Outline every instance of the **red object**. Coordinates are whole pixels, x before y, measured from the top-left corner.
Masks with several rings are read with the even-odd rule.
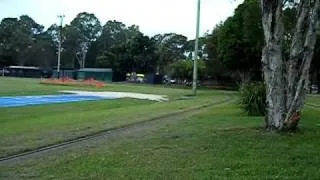
[[[42,84],[62,85],[73,86],[93,86],[98,88],[103,87],[104,87],[107,85],[103,82],[102,82],[95,80],[92,78],[82,81],[77,81],[68,77],[62,77],[61,79],[57,79],[53,78],[42,80],[39,82]]]

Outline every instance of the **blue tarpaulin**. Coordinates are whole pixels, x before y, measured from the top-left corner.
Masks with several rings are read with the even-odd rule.
[[[109,98],[90,95],[44,95],[42,96],[15,96],[9,97],[11,96],[4,97],[0,97],[0,107],[16,107],[32,105],[48,104],[61,103],[75,102],[84,101],[100,100],[105,99],[115,99],[112,97]]]

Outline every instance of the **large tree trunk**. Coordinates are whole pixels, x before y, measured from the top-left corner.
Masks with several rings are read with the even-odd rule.
[[[267,96],[267,106],[266,127],[271,130],[279,130],[290,129],[294,130],[297,126],[300,119],[300,115],[305,101],[305,86],[308,78],[311,60],[313,56],[314,48],[316,41],[316,30],[319,25],[319,15],[320,7],[319,0],[301,0],[298,7],[296,30],[293,36],[290,52],[290,57],[287,63],[283,62],[282,54],[283,24],[282,20],[283,0],[261,0],[262,12],[262,20],[265,38],[265,46],[262,55],[262,60]]]
[[[296,30],[293,39],[290,52],[290,56],[288,64],[288,73],[287,77],[288,81],[287,90],[287,104],[286,102],[287,111],[285,123],[288,129],[296,129],[298,122],[300,118],[301,111],[304,105],[305,101],[305,97],[306,91],[305,87],[307,82],[309,78],[309,72],[310,66],[312,59],[316,42],[316,31],[319,24],[319,9],[320,7],[319,0],[315,0],[313,4],[311,0],[305,0],[300,2],[298,9]]]
[[[282,50],[281,46],[281,42],[283,35],[282,8],[282,0],[276,0],[272,1],[270,0],[262,0],[262,22],[264,31],[265,41],[265,46],[262,53],[262,63],[264,78],[266,84],[267,106],[266,123],[266,127],[271,130],[276,129],[282,129],[284,120],[285,108],[284,83]]]

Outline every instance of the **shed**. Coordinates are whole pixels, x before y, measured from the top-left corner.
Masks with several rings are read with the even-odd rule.
[[[113,74],[112,69],[108,68],[103,69],[99,68],[82,68],[84,69],[79,69],[77,73],[77,79],[79,80],[83,80],[92,78],[99,81],[103,81],[112,82],[112,78]]]
[[[75,70],[72,68],[61,68],[60,70],[60,74],[58,75],[57,69],[54,69],[52,73],[54,73],[51,75],[55,78],[62,77],[66,77],[74,79],[76,79],[76,70]]]
[[[18,77],[33,78],[38,78],[42,77],[42,73],[43,74],[40,68],[36,67],[28,66],[8,66],[10,67],[6,68],[8,72],[8,76]]]

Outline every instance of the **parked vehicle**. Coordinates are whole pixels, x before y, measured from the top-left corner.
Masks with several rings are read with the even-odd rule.
[[[144,83],[145,81],[145,75],[143,74],[137,74],[134,72],[132,73],[127,73],[126,75],[126,79],[128,82],[137,83]]]
[[[137,74],[136,77],[136,82],[139,83],[144,83],[144,74]]]

